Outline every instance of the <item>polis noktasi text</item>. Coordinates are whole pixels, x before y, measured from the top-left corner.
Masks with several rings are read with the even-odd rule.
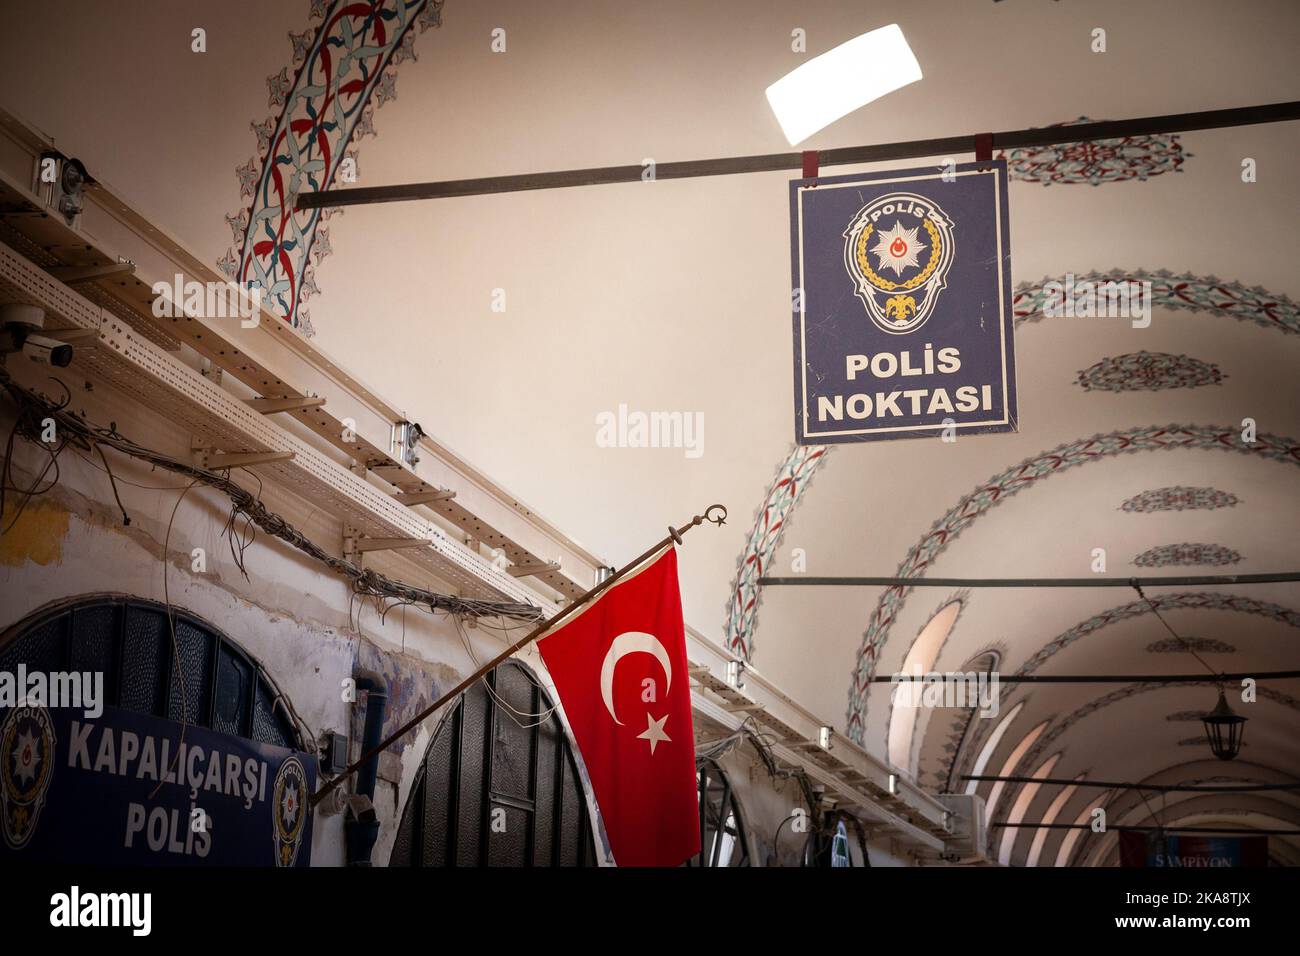
[[[873,354],[850,354],[845,356],[845,376],[850,388],[867,386],[866,390],[817,397],[816,415],[818,422],[877,419],[928,416],[958,412],[991,411],[994,407],[992,383],[963,382],[959,375],[962,368],[960,349],[953,347],[935,347],[929,342],[920,350],[884,351]],[[952,387],[908,388],[907,378],[937,374],[954,376]]]

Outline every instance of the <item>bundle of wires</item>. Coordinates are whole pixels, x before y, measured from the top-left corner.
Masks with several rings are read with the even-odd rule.
[[[118,433],[114,423],[108,429],[96,426],[67,409],[72,395],[60,381],[66,396],[57,403],[19,384],[0,367],[0,383],[18,408],[16,418],[8,438],[0,478],[0,515],[4,515],[9,492],[22,496],[3,532],[12,528],[32,498],[50,490],[59,482],[59,456],[69,445],[98,454],[113,485],[113,493],[127,525],[130,521],[118,495],[115,478],[102,448],[106,447],[223,492],[232,502],[232,517],[226,526],[235,547],[234,520],[241,515],[246,523],[236,560],[242,570],[242,553],[250,541],[249,533],[253,527],[288,543],[350,581],[355,594],[428,607],[432,611],[475,617],[498,617],[530,622],[543,620],[543,609],[527,603],[489,601],[446,595],[404,583],[335,556],[310,539],[281,516],[269,510],[258,496],[231,480],[228,470],[207,470],[142,446]],[[43,449],[50,458],[34,481],[25,487],[16,482],[13,467],[13,447],[18,436]]]

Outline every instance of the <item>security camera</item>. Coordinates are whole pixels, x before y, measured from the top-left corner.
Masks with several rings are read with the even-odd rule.
[[[57,208],[70,226],[82,210],[83,194],[88,177],[84,165],[78,160],[74,158],[64,161],[59,178],[61,193],[58,198]]]
[[[59,341],[35,334],[27,334],[20,350],[33,361],[42,364],[60,368],[67,367],[72,361],[74,353],[73,346]]]
[[[84,193],[87,186],[95,183],[80,160],[67,157],[55,150],[47,150],[38,157],[32,190],[60,214],[68,225],[75,228],[83,208]]]
[[[61,368],[66,367],[73,361],[74,347],[68,343],[39,334],[44,326],[44,310],[39,307],[20,303],[12,303],[0,306],[0,354],[21,352],[38,364]]]

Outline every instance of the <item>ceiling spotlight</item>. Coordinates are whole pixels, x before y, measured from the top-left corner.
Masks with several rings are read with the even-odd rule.
[[[766,95],[788,141],[793,146],[851,112],[891,92],[923,78],[921,69],[898,24],[892,24],[854,38],[802,65],[767,88]]]
[[[1221,687],[1217,704],[1214,709],[1202,717],[1209,743],[1215,756],[1222,760],[1231,760],[1239,755],[1246,718],[1235,713],[1227,703],[1224,693]]]

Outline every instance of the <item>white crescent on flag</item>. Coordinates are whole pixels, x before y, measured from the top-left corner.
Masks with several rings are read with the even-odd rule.
[[[603,660],[600,679],[602,699],[611,716],[617,724],[622,725],[622,721],[617,718],[613,707],[612,690],[615,667],[620,659],[628,654],[640,652],[652,654],[659,662],[666,674],[664,693],[667,694],[671,687],[672,673],[671,661],[665,648],[657,638],[650,634],[642,632],[624,632],[616,637],[611,644]]]

